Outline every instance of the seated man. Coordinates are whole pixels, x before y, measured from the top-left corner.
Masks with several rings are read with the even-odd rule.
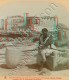
[[[65,54],[67,52],[64,49],[59,49],[57,48],[52,44],[52,35],[48,35],[48,30],[46,28],[43,28],[41,34],[40,34],[40,38],[39,38],[38,56],[37,56],[37,62],[38,62],[38,64],[40,67],[39,67],[39,70],[42,70],[43,69],[44,63],[46,62],[47,58],[51,54],[53,55],[52,53],[56,54],[55,57],[58,56],[58,54]],[[53,46],[52,45],[53,45]],[[54,46],[54,47],[53,46]]]
[[[48,30],[45,28],[43,28],[41,33],[40,36],[39,41],[39,45],[38,49],[39,57],[37,61],[39,66],[40,66],[39,69],[40,70],[42,70],[44,64],[46,60],[46,56],[50,55],[53,51],[53,50],[48,48],[49,45],[51,49],[52,40],[52,36],[50,35],[48,35]],[[40,58],[40,59],[39,60],[39,58]]]

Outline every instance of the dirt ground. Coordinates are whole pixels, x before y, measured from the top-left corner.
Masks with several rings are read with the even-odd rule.
[[[43,70],[42,71],[38,71],[37,69],[28,68],[27,66],[20,67],[13,69],[6,69],[5,65],[2,65],[0,68],[0,76],[41,76],[39,75],[48,76],[68,76],[69,74],[69,70],[68,69],[66,70],[54,71],[48,70],[50,69],[43,68]]]
[[[27,66],[19,66],[17,68],[14,69],[7,69],[6,65],[3,63],[0,64],[0,76],[40,76],[41,74],[42,76],[67,76],[68,77],[69,76],[69,70],[67,69],[66,70],[52,71],[46,68],[43,68],[43,70],[42,71],[38,71],[36,68],[33,68],[33,67],[30,68],[30,67]],[[4,51],[5,49],[0,49],[0,54],[5,52]],[[27,45],[26,44],[24,40],[23,44]],[[1,61],[3,61],[3,59],[0,59]],[[29,46],[30,44],[28,44]],[[63,47],[66,48],[66,47]],[[28,42],[29,43],[29,42]],[[37,46],[37,45],[36,45]],[[26,50],[26,49],[25,49]]]

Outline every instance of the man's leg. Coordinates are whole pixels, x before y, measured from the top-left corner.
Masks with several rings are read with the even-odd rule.
[[[41,71],[42,71],[42,70],[44,66],[44,64],[42,60],[39,64],[39,66],[38,70]]]
[[[44,50],[41,50],[41,54],[43,61],[43,63],[46,62],[46,52],[47,54],[46,49],[42,49]]]
[[[43,57],[41,53],[41,50],[39,48],[37,58],[38,69],[40,72],[43,68],[44,63],[42,62],[44,61]]]
[[[41,60],[39,59],[40,60],[39,65],[39,69],[37,70],[41,71],[43,69],[44,65],[44,64],[46,61],[45,50],[41,50],[40,52],[40,56]]]

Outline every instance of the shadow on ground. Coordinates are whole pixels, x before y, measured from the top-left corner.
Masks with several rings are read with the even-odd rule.
[[[29,65],[25,65],[29,68],[34,69],[38,69],[39,67],[39,65],[37,64],[27,64]]]
[[[6,64],[1,64],[0,67],[5,69],[9,69]]]

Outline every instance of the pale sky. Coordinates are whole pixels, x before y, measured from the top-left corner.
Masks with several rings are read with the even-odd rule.
[[[56,16],[54,15],[58,16],[59,20],[59,22],[64,23],[68,26],[68,5],[69,7],[68,3],[69,5],[68,0],[0,0],[0,18],[7,18],[5,17],[10,16],[14,15],[12,16],[17,15],[23,15],[24,11],[25,12],[29,13],[29,15],[34,16],[41,16],[41,14],[42,12],[45,16],[47,11],[46,9],[51,7],[48,6],[52,3],[56,4],[58,7],[55,7],[55,10],[50,10],[52,11],[48,14],[51,16]]]

